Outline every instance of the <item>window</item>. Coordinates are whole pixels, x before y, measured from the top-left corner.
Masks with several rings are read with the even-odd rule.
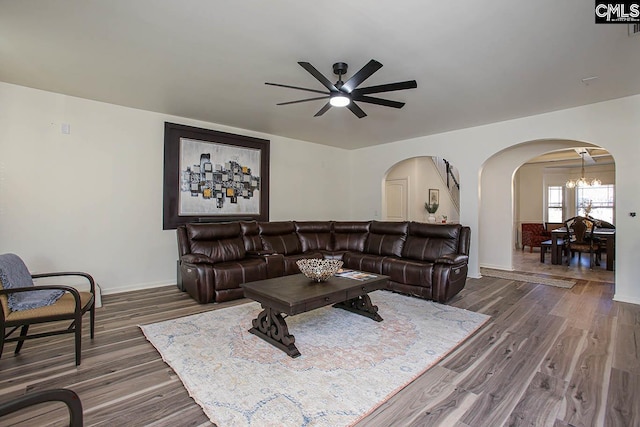
[[[588,216],[608,222],[613,223],[615,202],[614,185],[600,185],[602,186],[584,187],[576,187],[576,198],[577,215],[585,215],[585,209],[590,205],[592,206]]]
[[[563,186],[548,186],[547,209],[547,222],[556,223],[563,223]]]

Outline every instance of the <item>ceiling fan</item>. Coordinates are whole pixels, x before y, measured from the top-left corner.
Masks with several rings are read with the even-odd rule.
[[[286,105],[324,99],[330,99],[313,117],[321,116],[333,106],[338,107],[346,107],[350,110],[359,118],[364,118],[366,114],[355,102],[363,102],[395,108],[402,108],[406,103],[368,96],[366,95],[371,94],[416,88],[417,84],[415,80],[358,88],[360,84],[382,67],[381,63],[372,59],[356,73],[344,83],[341,78],[346,74],[348,67],[346,63],[340,62],[333,64],[333,71],[338,77],[338,81],[334,84],[330,81],[308,62],[297,62],[301,66],[320,82],[329,92],[325,91],[274,83],[268,83],[264,84],[323,94],[324,96],[280,103],[276,105]]]

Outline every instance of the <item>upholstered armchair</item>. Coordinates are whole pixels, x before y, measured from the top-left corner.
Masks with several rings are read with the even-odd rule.
[[[551,232],[547,231],[544,224],[540,223],[522,223],[522,250],[524,251],[525,246],[530,246],[530,252],[532,252],[533,247],[541,247],[541,243],[547,240],[551,239]]]
[[[17,342],[15,350],[16,355],[20,352],[25,340],[70,333],[75,334],[75,364],[80,366],[81,358],[82,318],[87,311],[90,315],[90,338],[94,339],[95,321],[95,281],[89,274],[81,272],[61,272],[34,274],[30,274],[26,266],[20,258],[13,254],[1,254],[0,259],[0,355],[6,342]],[[78,291],[74,287],[63,285],[35,285],[31,279],[65,276],[79,276],[85,278],[90,287],[89,291]],[[31,324],[49,323],[57,321],[70,321],[70,325],[60,329],[32,334],[27,334]],[[20,328],[19,336],[11,335]]]

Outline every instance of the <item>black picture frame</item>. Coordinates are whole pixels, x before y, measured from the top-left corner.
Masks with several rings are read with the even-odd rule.
[[[270,141],[262,139],[167,122],[165,122],[164,155],[163,210],[163,230],[176,229],[180,224],[193,223],[220,222],[239,220],[269,221],[269,169]],[[190,195],[197,197],[202,196],[211,199],[211,208],[204,212],[184,212],[184,201],[182,204],[180,195],[182,174],[180,167],[181,148],[187,143],[194,144],[212,144],[212,148],[216,146],[222,147],[227,151],[236,151],[240,156],[244,153],[249,153],[253,156],[259,155],[259,163],[260,167],[259,176],[252,176],[250,170],[236,163],[234,167],[242,169],[248,190],[243,190],[244,194],[236,194],[233,198],[229,197],[228,193],[239,190],[222,189],[221,203],[237,203],[239,199],[248,199],[248,193],[253,194],[252,190],[257,189],[259,195],[256,212],[238,213],[220,213],[221,208],[216,206],[216,195],[208,188],[200,188],[196,185],[192,186]],[[230,159],[217,159],[213,158],[211,164],[229,162]],[[204,170],[209,173],[209,166]]]

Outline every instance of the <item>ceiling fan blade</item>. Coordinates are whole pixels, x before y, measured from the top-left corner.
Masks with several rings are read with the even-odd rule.
[[[364,102],[374,104],[395,108],[402,108],[406,103],[373,97],[360,95],[358,96],[352,96],[352,99],[360,102]]]
[[[409,81],[399,82],[395,83],[372,86],[363,88],[359,88],[352,91],[352,95],[369,94],[401,90],[417,88],[417,83],[414,79]]]
[[[318,117],[322,115],[331,108],[331,105],[328,101],[314,116],[314,117]]]
[[[362,118],[367,116],[367,114],[358,106],[352,101],[348,106],[347,104],[347,108],[353,112],[358,118]]]
[[[327,94],[327,92],[313,89],[299,87],[281,84],[273,83],[268,83],[267,81],[266,85],[270,85],[275,86],[289,88],[294,89],[307,91],[316,93]]]
[[[301,66],[313,76],[324,86],[332,92],[337,92],[338,90],[332,82],[330,81],[308,62],[297,62]]]
[[[277,105],[286,105],[299,103],[317,100],[329,98],[328,94],[327,96],[318,97],[300,100],[294,101],[285,102],[276,104]]]
[[[345,92],[350,93],[360,84],[368,78],[374,73],[382,67],[382,64],[372,59],[346,82],[344,84],[340,89]]]

